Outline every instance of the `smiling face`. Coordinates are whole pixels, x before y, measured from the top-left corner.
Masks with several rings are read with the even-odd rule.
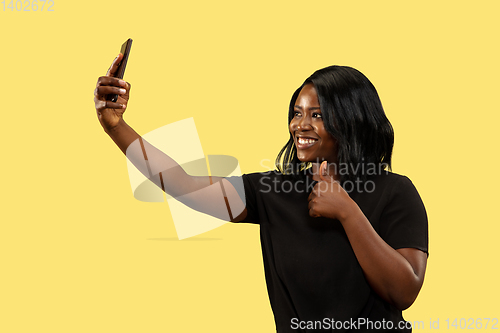
[[[297,98],[294,108],[294,116],[289,125],[289,129],[292,135],[297,151],[297,156],[300,161],[305,162],[320,162],[325,160],[329,163],[336,163],[337,156],[336,141],[330,133],[328,133],[324,126],[323,120],[316,90],[313,84],[311,83],[303,86]]]

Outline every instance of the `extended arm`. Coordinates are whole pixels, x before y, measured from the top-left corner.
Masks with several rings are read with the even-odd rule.
[[[148,178],[168,194],[176,198],[192,208],[213,216],[228,220],[227,216],[229,210],[229,220],[236,221],[242,220],[246,215],[244,204],[232,184],[220,177],[198,177],[187,174],[180,165],[171,158],[147,142],[126,123],[123,117],[129,98],[130,84],[114,76],[122,56],[121,53],[113,62],[106,75],[99,78],[94,93],[94,100],[98,118],[104,130],[133,164]],[[215,202],[216,198],[220,198],[220,193],[224,194],[226,205],[222,210]],[[107,94],[118,94],[117,102],[106,101]]]

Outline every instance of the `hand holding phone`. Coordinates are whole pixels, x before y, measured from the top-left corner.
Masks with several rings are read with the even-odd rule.
[[[131,40],[126,42],[123,47],[123,51],[125,54],[120,53],[114,60],[104,76],[100,76],[97,81],[96,87],[94,91],[94,102],[98,118],[101,125],[107,133],[118,125],[122,119],[129,99],[130,84],[122,80],[126,62],[125,56],[130,52],[130,46],[127,47],[127,43],[130,45]]]
[[[113,76],[117,78],[123,79],[124,74],[129,55],[132,43],[132,39],[129,38],[126,42],[122,44],[121,50],[120,53],[124,55],[123,56],[121,61],[116,71]],[[117,101],[118,95],[114,94],[110,94],[112,95],[108,95],[106,99],[110,101],[115,102]]]

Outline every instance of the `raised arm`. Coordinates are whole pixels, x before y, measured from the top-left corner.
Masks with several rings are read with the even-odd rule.
[[[233,185],[222,177],[208,177],[192,176],[186,173],[180,165],[167,155],[154,147],[145,140],[126,123],[123,116],[128,104],[131,84],[114,76],[123,55],[121,53],[113,62],[105,76],[99,77],[94,93],[94,101],[98,119],[104,130],[127,157],[142,173],[164,191],[194,209],[219,218],[232,221],[240,221],[246,217],[246,210],[244,204]],[[224,195],[225,207],[221,208],[215,200],[220,197],[221,191]],[[116,102],[109,101],[105,98],[110,94],[117,94],[118,98]]]

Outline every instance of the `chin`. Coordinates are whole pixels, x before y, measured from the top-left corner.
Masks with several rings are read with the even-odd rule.
[[[300,162],[306,163],[309,162],[315,162],[315,158],[303,157],[301,157],[297,156]]]

